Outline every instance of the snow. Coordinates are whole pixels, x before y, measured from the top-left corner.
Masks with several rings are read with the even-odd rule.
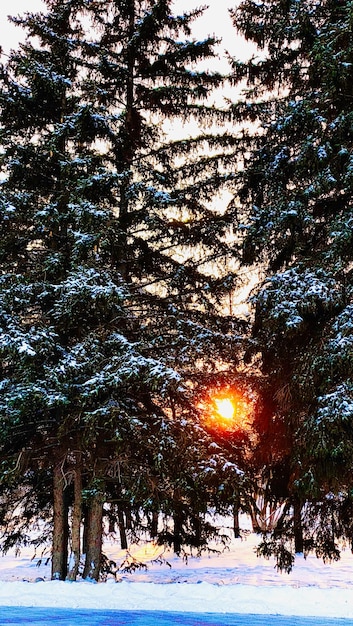
[[[259,537],[249,532],[240,539],[233,539],[228,549],[222,553],[190,558],[186,561],[150,543],[130,549],[134,558],[147,564],[147,568],[129,573],[123,571],[101,583],[82,581],[74,582],[50,581],[50,564],[35,558],[29,549],[23,549],[18,557],[12,552],[0,558],[0,606],[52,607],[59,608],[171,611],[183,612],[238,613],[353,618],[353,556],[348,547],[343,547],[341,561],[330,564],[325,564],[311,555],[306,559],[300,554],[291,574],[280,573],[275,569],[273,561],[256,557],[255,550]],[[120,564],[131,558],[126,551],[121,551],[118,544],[107,541],[104,548],[107,555]]]

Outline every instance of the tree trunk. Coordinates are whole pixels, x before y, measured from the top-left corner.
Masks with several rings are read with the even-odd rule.
[[[88,509],[86,519],[86,540],[87,544],[86,549],[86,554],[85,565],[83,574],[83,578],[87,579],[98,580],[100,572],[102,547],[102,538],[103,498],[103,490],[98,490],[92,497],[88,505]]]
[[[152,514],[151,524],[150,531],[151,538],[153,539],[157,538],[158,534],[158,525],[159,515],[158,511],[153,511]]]
[[[53,467],[53,530],[52,553],[52,566],[51,575],[52,579],[61,580],[65,580],[67,573],[68,549],[68,509],[64,492],[64,486],[61,461]]]
[[[129,0],[128,34],[129,42],[127,49],[126,83],[125,87],[126,107],[124,137],[121,154],[117,155],[116,164],[118,170],[125,174],[120,184],[119,219],[119,237],[113,255],[117,257],[116,262],[117,268],[125,282],[130,282],[130,263],[127,257],[128,223],[128,219],[130,207],[130,191],[132,167],[135,154],[141,142],[140,133],[140,124],[139,115],[134,108],[135,94],[135,88],[134,84],[135,76],[135,59],[136,53],[134,41],[136,30],[135,0]]]
[[[181,551],[182,541],[182,516],[179,512],[175,512],[173,517],[174,523],[174,524],[173,546],[175,554],[179,555]]]
[[[109,511],[108,526],[108,530],[109,534],[114,534],[115,532],[116,520],[115,511],[113,507],[113,505],[112,504]]]
[[[304,549],[303,532],[301,517],[301,512],[302,506],[301,502],[299,498],[295,498],[293,504],[293,516],[294,530],[295,552],[296,554],[303,553]]]
[[[85,554],[87,553],[87,535],[88,525],[87,521],[88,515],[88,506],[86,502],[82,503],[83,524],[82,545],[82,553]]]
[[[117,514],[118,512],[118,519],[119,531],[120,537],[121,549],[125,550],[128,548],[128,544],[127,540],[125,523],[124,514],[122,509],[120,505],[118,505]]]
[[[126,528],[127,530],[131,530],[133,526],[131,510],[129,504],[126,504],[125,509],[125,522]]]
[[[81,551],[81,531],[82,509],[82,470],[81,451],[76,453],[75,467],[74,490],[74,501],[72,515],[72,562],[70,570],[68,574],[68,579],[72,581],[76,580],[79,570]]]
[[[239,504],[240,503],[236,502],[233,507],[233,526],[234,536],[235,538],[239,538],[241,536],[240,533],[239,509]]]

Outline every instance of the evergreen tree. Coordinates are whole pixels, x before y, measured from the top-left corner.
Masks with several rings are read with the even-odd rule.
[[[26,533],[34,520],[43,519],[52,531],[52,577],[77,577],[80,553],[80,527],[84,512],[86,563],[83,576],[97,579],[101,565],[102,516],[118,507],[118,516],[164,513],[175,517],[174,537],[179,550],[184,543],[204,545],[208,530],[203,521],[202,467],[213,453],[193,405],[193,389],[202,371],[216,372],[221,362],[236,363],[237,357],[228,319],[220,315],[221,298],[234,284],[233,274],[213,276],[228,249],[225,243],[226,221],[209,203],[223,178],[222,169],[231,137],[204,135],[195,138],[172,140],[164,135],[162,120],[193,118],[207,125],[224,115],[205,103],[211,90],[222,83],[221,75],[197,71],[192,64],[213,56],[214,38],[199,43],[190,39],[190,25],[201,11],[175,17],[170,13],[171,2],[130,0],[105,2],[47,0],[46,14],[29,14],[15,20],[30,36],[11,56],[1,72],[1,163],[2,169],[1,224],[1,385],[2,523],[8,526],[2,548],[31,541]],[[9,519],[20,497],[28,512],[20,520]],[[74,564],[68,573],[69,509],[72,513],[71,536]],[[175,485],[172,497],[166,489],[166,483]],[[35,541],[39,544],[47,534],[47,527]],[[158,483],[151,499],[151,479]],[[209,145],[210,157],[199,151]]]
[[[258,55],[245,64],[234,60],[234,80],[246,78],[248,86],[244,101],[233,106],[234,118],[244,125],[244,166],[238,177],[235,205],[239,206],[237,222],[242,236],[242,263],[262,265],[264,278],[254,296],[255,315],[252,351],[261,353],[263,374],[269,378],[267,396],[273,404],[274,422],[283,425],[290,454],[287,460],[283,445],[283,462],[289,463],[288,498],[300,513],[293,516],[293,510],[278,533],[281,543],[269,546],[278,554],[279,565],[290,569],[293,560],[288,552],[279,551],[283,537],[304,533],[304,543],[297,538],[296,549],[315,549],[319,555],[330,558],[337,553],[336,539],[340,536],[352,536],[351,521],[332,526],[333,512],[342,511],[341,522],[351,508],[352,422],[353,417],[352,386],[352,158],[353,140],[352,129],[353,7],[351,2],[326,0],[322,2],[282,0],[257,2],[247,0],[232,12],[235,27],[258,47]]]

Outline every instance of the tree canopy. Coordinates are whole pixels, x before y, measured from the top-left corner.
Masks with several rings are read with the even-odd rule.
[[[172,0],[45,0],[46,11],[12,19],[28,36],[1,66],[0,121],[0,261],[1,377],[0,416],[0,524],[4,530],[1,549],[30,542],[40,545],[51,532],[53,578],[100,577],[103,528],[119,532],[122,547],[130,536],[143,533],[182,552],[188,547],[200,551],[217,532],[207,520],[207,512],[232,513],[237,535],[239,510],[252,511],[255,529],[266,534],[259,552],[276,555],[279,568],[291,569],[295,552],[313,550],[325,559],[339,558],[339,538],[353,542],[352,509],[353,394],[352,377],[352,174],[353,4],[349,1],[244,0],[230,13],[236,30],[255,45],[258,54],[247,61],[231,60],[231,76],[200,69],[215,56],[216,37],[194,40],[191,28],[204,9],[173,15]],[[256,270],[260,278],[249,300],[249,320],[239,319],[225,303],[241,285],[240,262],[246,275]],[[247,86],[234,104],[218,108],[209,102],[214,89],[223,89],[226,83]],[[237,421],[216,420],[217,403],[226,400],[237,407]],[[182,137],[172,134],[174,122],[186,131]],[[270,537],[266,518],[277,519]],[[225,191],[233,193],[233,200],[224,207]],[[191,137],[186,128],[191,120],[197,128]],[[29,532],[35,522],[40,530],[34,539]],[[80,571],[80,553],[86,553],[86,563]]]
[[[174,518],[174,530],[170,535],[178,552],[185,545],[204,546],[209,528],[202,521],[209,492],[206,467],[208,457],[219,463],[192,398],[199,379],[218,371],[221,363],[234,368],[238,360],[237,338],[228,331],[237,325],[222,314],[222,298],[233,286],[236,276],[227,270],[215,272],[227,254],[226,223],[211,201],[216,189],[228,180],[223,167],[233,137],[202,131],[195,137],[172,138],[164,131],[164,120],[194,118],[201,127],[222,119],[224,113],[206,104],[209,93],[224,80],[220,74],[196,70],[197,61],[214,56],[214,37],[198,42],[191,38],[191,25],[201,10],[173,17],[170,0],[100,2],[47,0],[47,12],[14,19],[28,34],[26,42],[13,52],[1,70],[1,216],[1,298],[2,340],[1,451],[3,457],[2,498],[4,524],[10,519],[3,547],[29,540],[26,531],[35,518],[54,520],[52,576],[64,578],[67,573],[68,510],[72,511],[72,548],[77,562],[69,576],[76,578],[80,551],[79,525],[85,517],[86,557],[85,577],[98,578],[101,561],[102,515],[138,525],[141,509],[147,518],[159,513]],[[9,501],[23,500],[27,513],[15,525]],[[240,484],[240,475],[234,464],[233,479]],[[48,517],[51,498],[54,506],[53,518]]]
[[[258,56],[245,63],[234,61],[234,75],[237,80],[245,78],[248,86],[244,102],[233,105],[234,117],[248,128],[244,133],[244,166],[238,177],[236,203],[238,228],[243,235],[241,252],[244,264],[262,264],[263,280],[253,297],[255,313],[251,351],[261,353],[262,371],[268,379],[268,396],[274,404],[273,411],[277,421],[285,426],[289,448],[283,447],[283,458],[290,467],[289,492],[303,503],[301,523],[305,526],[303,549],[316,549],[318,554],[331,559],[337,555],[336,539],[341,536],[351,537],[351,523],[343,520],[338,512],[351,507],[352,423],[353,412],[352,395],[352,188],[351,166],[352,152],[352,2],[271,1],[255,2],[248,0],[232,13],[235,27],[258,47]],[[291,537],[292,527],[286,526],[277,534]]]

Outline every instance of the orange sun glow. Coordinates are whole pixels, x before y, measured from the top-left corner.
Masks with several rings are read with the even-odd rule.
[[[233,402],[228,398],[224,398],[222,399],[215,399],[215,403],[217,410],[217,411],[222,418],[230,420],[234,418],[235,408]]]
[[[205,412],[205,423],[209,428],[214,429],[232,432],[241,432],[251,430],[251,425],[254,407],[252,401],[244,395],[238,390],[228,389],[221,392],[217,391],[213,391],[209,392],[208,399],[203,405]]]

